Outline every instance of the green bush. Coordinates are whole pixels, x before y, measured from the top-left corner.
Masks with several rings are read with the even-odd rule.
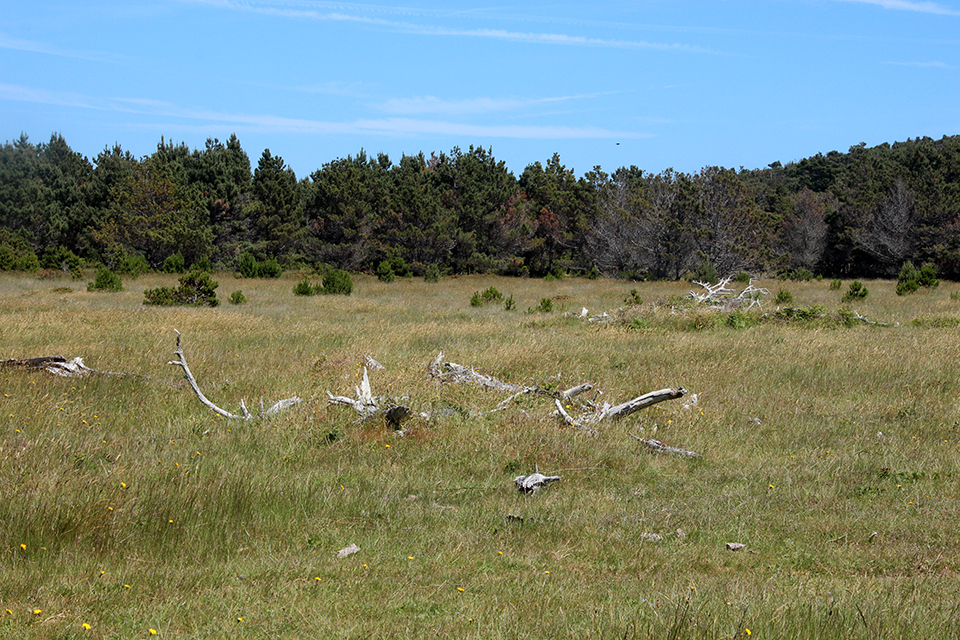
[[[778,292],[774,300],[775,304],[789,304],[793,302],[793,297],[791,293],[787,290],[781,288]]]
[[[594,265],[587,274],[587,278],[591,280],[595,280],[599,278],[600,273],[596,266]]]
[[[423,278],[425,282],[439,282],[441,278],[441,273],[440,269],[438,265],[434,263],[431,263],[425,266]]]
[[[196,260],[190,267],[190,271],[194,271],[196,270],[208,272],[212,272],[213,268],[209,256],[203,255]]]
[[[643,301],[636,289],[631,289],[628,296],[624,299],[624,303],[629,306],[642,305]]]
[[[246,303],[247,300],[242,291],[238,290],[231,293],[229,300],[231,304],[237,305]]]
[[[52,249],[46,249],[40,262],[42,268],[47,269],[54,269],[67,272],[71,272],[82,265],[82,260],[70,250],[62,246]]]
[[[512,295],[508,296],[503,302],[504,310],[509,311],[514,310],[516,306],[514,299]]]
[[[312,285],[310,281],[307,277],[305,277],[293,287],[293,294],[299,296],[309,296],[316,295],[322,287],[322,285]]]
[[[849,286],[848,291],[843,296],[841,301],[845,302],[861,300],[867,297],[868,293],[868,289],[859,281],[853,281]]]
[[[502,301],[504,298],[502,293],[498,291],[495,287],[492,286],[483,291],[478,291],[473,294],[470,301],[471,306],[478,307],[490,302],[495,302]]]
[[[247,252],[242,255],[237,264],[237,270],[244,278],[279,278],[282,274],[283,270],[275,258],[268,258],[262,261],[257,260],[251,252]]]
[[[711,261],[708,259],[698,264],[692,275],[692,280],[702,282],[713,284],[719,282],[719,276],[715,267]]]
[[[384,260],[379,263],[376,272],[376,276],[381,282],[390,283],[396,279],[396,275],[389,260]]]
[[[545,313],[549,313],[553,311],[553,302],[551,298],[547,297],[542,298],[540,303],[536,310],[537,311]]]
[[[326,272],[323,277],[322,291],[324,294],[343,295],[351,295],[353,288],[352,278],[347,271],[339,269],[333,269]]]
[[[812,271],[803,267],[799,267],[792,270],[788,270],[782,273],[780,277],[782,279],[794,281],[812,281],[815,277]]]
[[[180,284],[179,288],[162,287],[146,290],[144,294],[144,304],[162,306],[207,306],[214,307],[218,306],[220,301],[216,297],[215,289],[219,286],[217,282],[212,280],[208,273],[197,270],[189,273],[180,278]]]
[[[168,274],[183,273],[186,268],[185,260],[181,252],[177,252],[165,258],[162,268],[163,272]]]
[[[842,286],[842,281],[839,279],[833,279],[830,284],[829,289],[830,290],[840,290]]]
[[[146,259],[142,255],[136,254],[125,254],[122,258],[116,268],[116,273],[128,275],[135,278],[150,272],[151,270],[150,266]]]
[[[919,282],[920,286],[930,288],[935,288],[939,286],[940,282],[938,275],[936,266],[932,263],[929,262],[922,265],[919,275]]]
[[[122,281],[119,275],[107,267],[100,267],[97,271],[94,282],[88,283],[87,291],[101,291],[118,292],[122,290]]]
[[[739,271],[734,277],[734,281],[740,283],[747,284],[753,279],[749,273],[743,271]]]
[[[0,230],[0,271],[18,271],[35,272],[40,269],[40,263],[30,244],[20,236],[12,234],[5,230]]]

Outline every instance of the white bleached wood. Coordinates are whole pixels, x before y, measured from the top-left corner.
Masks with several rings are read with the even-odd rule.
[[[202,404],[206,406],[218,414],[231,419],[238,419],[251,420],[255,417],[248,411],[243,400],[241,399],[242,416],[234,414],[219,407],[207,398],[200,389],[198,384],[187,363],[181,344],[181,333],[174,328],[177,337],[175,354],[178,359],[167,364],[180,366],[184,372],[184,376]],[[271,415],[302,401],[299,397],[293,397],[277,402],[270,410],[261,413],[265,415]]]

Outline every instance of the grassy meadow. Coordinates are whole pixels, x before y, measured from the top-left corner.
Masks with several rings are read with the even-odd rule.
[[[887,327],[833,320],[843,292],[823,282],[758,282],[772,291],[790,290],[796,307],[825,306],[827,319],[760,321],[756,310],[737,316],[677,304],[692,284],[459,277],[432,283],[409,279],[387,284],[360,275],[351,296],[293,296],[294,273],[277,280],[242,280],[220,273],[217,309],[144,307],[143,290],[177,283],[175,276],[151,275],[125,281],[122,293],[88,293],[85,282],[0,273],[0,359],[79,355],[90,368],[137,375],[70,378],[0,367],[0,638],[960,638],[960,285],[949,283],[900,298],[893,281],[868,281],[869,296],[848,307]],[[525,395],[503,411],[489,413],[507,394],[432,381],[425,370],[441,350],[448,359],[509,382],[565,388],[590,381],[612,405],[664,387],[683,386],[700,401],[686,410],[681,399],[656,405],[590,434],[560,423],[547,399]],[[359,424],[350,406],[328,406],[327,394],[353,396],[367,355],[386,366],[369,374],[374,393],[394,396],[431,419],[414,418],[401,438],[380,419]],[[190,367],[208,398],[231,413],[299,394],[304,402],[266,420],[222,419],[198,402],[173,360],[177,328]],[[563,479],[535,495],[520,495],[512,479],[535,468]],[[629,434],[698,452],[700,459],[653,454]],[[516,302],[512,311],[497,303],[472,308],[471,295],[492,286]],[[616,317],[604,326],[577,318],[582,307]],[[225,301],[238,288],[249,302],[233,306]],[[632,288],[645,304],[623,307]],[[342,559],[336,553],[352,543],[361,551]],[[776,310],[772,295],[764,298],[764,312]],[[532,311],[550,297],[552,312]]]

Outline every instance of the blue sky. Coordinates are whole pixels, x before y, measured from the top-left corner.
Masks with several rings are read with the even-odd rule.
[[[836,0],[692,1],[676,0],[428,3],[421,0],[383,0],[367,4],[297,0],[161,0],[93,2],[7,1],[0,22],[0,139],[14,141],[23,131],[37,144],[60,131],[73,149],[91,158],[114,142],[138,156],[152,153],[161,137],[201,149],[207,137],[224,140],[235,132],[255,165],[265,147],[283,158],[301,178],[337,157],[385,152],[396,162],[403,155],[483,145],[519,176],[526,165],[557,154],[578,176],[598,165],[608,172],[630,164],[655,173],[667,168],[693,173],[708,165],[755,168],[848,147],[960,133],[960,1]]]

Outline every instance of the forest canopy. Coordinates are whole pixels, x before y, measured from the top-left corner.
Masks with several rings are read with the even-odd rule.
[[[421,274],[431,265],[443,273],[491,273],[538,276],[569,271],[639,279],[676,279],[691,273],[782,273],[800,270],[832,277],[893,277],[905,263],[934,264],[943,278],[960,279],[960,136],[918,139],[869,147],[864,144],[762,169],[733,169],[711,166],[690,174],[667,169],[654,174],[631,165],[606,173],[598,166],[578,177],[558,157],[532,163],[517,177],[483,147],[405,156],[395,162],[383,154],[371,157],[364,151],[328,162],[300,180],[282,158],[265,149],[254,166],[235,134],[224,142],[210,138],[201,150],[161,139],[154,154],[138,158],[114,144],[91,160],[73,150],[59,133],[36,145],[24,134],[0,147],[0,270],[70,269],[85,263],[123,270],[203,265],[238,271],[242,263],[297,267],[320,264],[355,272],[375,272],[385,261],[402,273]]]

